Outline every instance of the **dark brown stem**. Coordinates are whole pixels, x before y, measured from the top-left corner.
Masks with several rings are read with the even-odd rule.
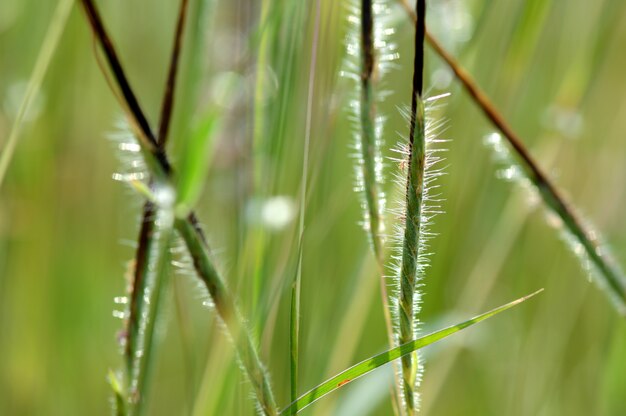
[[[412,146],[414,141],[415,121],[416,122],[415,118],[417,111],[418,99],[421,100],[423,93],[424,50],[425,26],[425,0],[416,0],[416,7],[419,18],[419,22],[416,18],[415,44],[414,42],[415,49],[412,98],[411,113],[411,120],[409,142],[410,146]]]
[[[373,42],[373,17],[372,0],[362,0],[362,4],[361,11],[362,15],[361,20],[362,23],[361,28],[363,58],[364,67],[363,65],[362,82],[365,84],[370,84],[373,73],[375,62]]]
[[[160,147],[164,148],[168,138],[169,127],[170,125],[175,98],[176,82],[180,59],[180,55],[183,35],[188,7],[188,0],[181,0],[180,5],[178,19],[174,37],[174,41],[170,61],[169,69],[161,109],[159,130],[158,132],[157,141]]]

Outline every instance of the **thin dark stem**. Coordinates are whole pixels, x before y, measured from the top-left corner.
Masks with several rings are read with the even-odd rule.
[[[417,14],[419,21],[416,22],[415,43],[414,71],[413,84],[414,97],[416,94],[422,97],[423,91],[423,81],[424,59],[425,17],[425,0],[417,0],[416,4]]]
[[[361,9],[362,17],[362,23],[361,30],[363,46],[362,44],[364,63],[362,81],[365,84],[370,84],[374,68],[375,62],[373,42],[373,17],[372,0],[362,0],[362,5]]]
[[[410,146],[412,146],[414,141],[415,123],[415,119],[417,111],[418,101],[422,99],[423,89],[424,54],[425,22],[425,0],[416,0],[416,7],[419,18],[416,22],[415,40],[414,44],[415,48],[412,97],[410,134],[409,139]]]
[[[160,147],[164,148],[168,138],[169,127],[171,121],[175,97],[177,75],[179,66],[182,41],[188,7],[188,0],[181,0],[180,5],[178,19],[174,37],[174,41],[170,61],[169,69],[161,109],[159,130],[158,132],[157,141]]]

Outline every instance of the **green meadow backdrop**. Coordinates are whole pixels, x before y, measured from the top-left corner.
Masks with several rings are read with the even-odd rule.
[[[362,227],[360,201],[354,190],[353,128],[348,109],[353,84],[339,75],[345,68],[345,40],[349,29],[347,1],[321,0],[319,35],[310,108],[307,103],[317,1],[295,0],[192,0],[183,49],[183,62],[169,149],[176,167],[190,123],[201,117],[208,103],[220,102],[225,114],[196,211],[214,250],[216,262],[238,298],[270,372],[278,403],[289,402],[289,285],[297,267],[299,200],[308,108],[311,112],[306,211],[302,255],[300,385],[302,392],[349,366],[388,348],[378,284],[378,269]],[[4,149],[39,54],[54,52],[43,82],[23,120],[15,152],[0,188],[0,415],[109,415],[111,394],[106,372],[122,367],[116,297],[124,295],[138,231],[142,200],[131,188],[111,177],[129,169],[112,140],[124,116],[95,57],[100,55],[82,9],[74,4],[57,47],[43,48],[57,6],[55,1],[1,0],[0,5],[0,145]],[[483,143],[495,131],[440,58],[427,46],[425,86],[429,96],[450,93],[435,115],[445,120],[446,175],[437,180],[445,212],[434,219],[431,263],[423,283],[422,330],[426,333],[460,321],[541,288],[546,290],[533,300],[423,350],[425,372],[421,389],[423,415],[626,415],[626,323],[593,283],[556,224],[525,185],[505,180],[510,174]],[[476,79],[566,196],[609,243],[620,263],[626,264],[626,3],[620,0],[430,0],[427,21],[429,29]],[[192,271],[173,272],[158,329],[162,341],[154,355],[147,415],[253,415],[252,395],[234,360],[233,351]],[[149,120],[156,126],[178,6],[178,1],[97,1]],[[387,117],[383,147],[385,157],[409,129],[400,111],[410,104],[414,26],[398,2],[390,1],[390,24],[399,57],[382,82],[388,94],[377,110]],[[391,368],[385,366],[304,410],[305,415],[390,415]],[[403,195],[390,181],[399,164],[387,158],[384,166],[390,208]]]

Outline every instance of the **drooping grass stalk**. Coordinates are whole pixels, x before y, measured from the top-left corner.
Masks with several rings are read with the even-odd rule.
[[[258,409],[265,415],[272,416],[278,414],[268,377],[260,360],[254,343],[232,296],[211,262],[206,241],[193,212],[183,219],[177,219],[175,223],[176,228],[183,238],[191,256],[197,273],[206,286],[219,317],[224,323],[228,333],[232,338],[237,350],[237,354],[246,375],[251,384],[256,397]],[[165,153],[158,143],[130,85],[111,41],[105,29],[98,12],[92,0],[81,0],[97,39],[104,51],[111,69],[124,98],[130,120],[135,129],[148,168],[157,181],[164,178],[170,183],[173,171]]]
[[[397,316],[399,328],[398,344],[405,344],[416,338],[419,306],[418,280],[422,277],[420,259],[422,247],[421,239],[423,210],[425,160],[426,156],[425,139],[425,113],[422,97],[423,91],[424,41],[425,23],[425,0],[417,0],[417,7],[419,18],[415,34],[415,50],[408,150],[408,159],[406,187],[406,206],[399,280],[399,295]],[[419,409],[419,397],[416,390],[419,384],[420,374],[420,366],[418,354],[414,352],[403,356],[401,361],[403,409],[406,416],[413,416]]]
[[[540,289],[532,294],[525,296],[468,320],[413,340],[367,359],[343,371],[305,393],[287,407],[280,411],[280,415],[293,415],[325,396],[339,389],[354,380],[398,358],[413,354],[417,350],[432,344],[455,333],[507,310],[527,300],[544,290]]]
[[[589,259],[597,273],[595,280],[600,287],[604,289],[613,304],[622,316],[626,316],[626,276],[617,261],[610,252],[603,244],[598,232],[582,219],[573,206],[569,204],[552,181],[542,169],[530,153],[521,139],[498,110],[496,106],[471,76],[459,63],[430,33],[426,32],[426,39],[436,53],[447,63],[470,96],[491,122],[501,133],[510,146],[516,159],[530,183],[537,191],[545,205],[559,218],[563,228],[577,243],[584,253],[583,260]],[[406,0],[399,0],[415,24],[417,20],[416,15],[408,4]]]
[[[25,117],[38,93],[60,39],[62,35],[73,4],[73,0],[59,0],[55,10],[48,29],[46,33],[31,75],[23,98],[18,109],[17,115],[12,126],[7,140],[0,156],[0,187],[1,187],[16,147],[19,136],[23,127]]]
[[[622,315],[626,317],[626,277],[622,269],[613,256],[610,249],[603,244],[594,228],[575,213],[572,207],[563,204],[564,200],[555,195],[542,182],[537,180],[519,158],[511,152],[508,146],[504,143],[501,135],[494,133],[485,138],[485,144],[492,148],[498,161],[505,164],[502,174],[503,179],[520,183],[526,190],[538,195],[545,205],[549,224],[554,226],[561,234],[562,238],[579,260],[585,271],[593,277],[599,287],[605,291],[616,309]],[[569,215],[574,214],[578,216],[573,218]]]
[[[239,360],[256,395],[258,406],[264,415],[272,416],[277,414],[277,409],[267,374],[261,362],[256,348],[233,297],[213,265],[208,252],[208,248],[198,232],[198,226],[188,219],[177,219],[176,228],[185,242],[197,273],[207,287],[214,306],[220,318],[224,323],[236,347]]]

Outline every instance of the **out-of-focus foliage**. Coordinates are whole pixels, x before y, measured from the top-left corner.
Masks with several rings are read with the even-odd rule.
[[[544,286],[546,293],[524,306],[427,349],[422,395],[424,414],[562,415],[625,414],[623,387],[626,383],[626,325],[599,290],[585,281],[585,273],[525,192],[501,180],[482,139],[493,131],[438,58],[427,50],[427,89],[430,95],[452,92],[440,114],[449,120],[448,173],[440,182],[446,213],[435,220],[432,262],[425,280],[422,317],[425,331],[442,327]],[[123,295],[141,208],[140,199],[110,176],[121,168],[110,139],[121,111],[95,60],[92,37],[81,10],[75,7],[24,129],[0,193],[0,414],[106,414],[109,410],[108,369],[122,366],[116,335],[122,324],[113,315],[114,297]],[[241,84],[231,93],[198,210],[224,275],[240,298],[272,376],[278,402],[285,405],[289,397],[289,283],[297,261],[297,225],[293,222],[301,178],[306,98],[315,2],[280,0],[254,2],[235,0],[227,2],[208,1],[199,23],[207,40],[200,74],[190,66],[189,43],[184,45],[182,84],[171,137],[174,166],[189,125],[220,93],[225,73],[239,73]],[[429,1],[429,26],[484,87],[558,185],[613,246],[617,258],[626,263],[626,140],[626,84],[625,80],[626,4],[619,0]],[[387,349],[375,262],[360,224],[359,197],[353,193],[352,127],[346,118],[350,85],[338,76],[344,52],[347,13],[340,1],[322,0],[320,46],[315,76],[308,199],[303,249],[300,387],[303,391],[356,362]],[[168,319],[159,330],[168,332],[154,362],[150,414],[251,414],[250,393],[232,359],[232,349],[206,306],[194,278],[183,274],[173,277]],[[129,2],[98,2],[141,101],[156,126],[177,3],[137,0]],[[35,0],[0,1],[0,147],[4,145],[55,6]],[[385,130],[385,154],[408,129],[396,107],[410,103],[413,26],[400,7],[393,7],[392,19],[401,60],[385,81],[390,95],[377,111],[390,117]],[[389,368],[360,379],[302,412],[308,415],[389,415]],[[195,16],[191,15],[187,41],[191,40]],[[386,175],[399,168],[389,161]],[[269,10],[261,25],[263,3]]]

